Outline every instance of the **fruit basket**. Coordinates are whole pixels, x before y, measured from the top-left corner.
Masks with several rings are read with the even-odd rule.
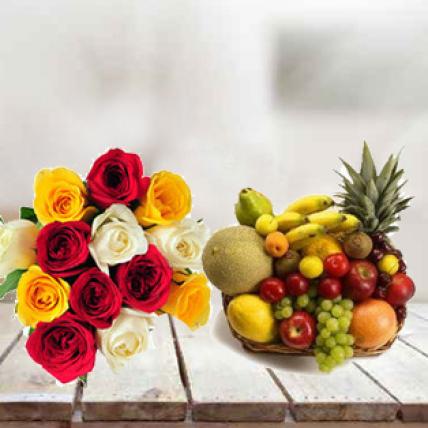
[[[359,173],[343,159],[344,173],[338,172],[342,180],[341,190],[334,198],[327,195],[313,195],[300,198],[292,203],[279,215],[274,215],[271,201],[260,192],[247,188],[240,192],[235,211],[239,225],[219,230],[211,238],[204,249],[203,260],[204,269],[209,279],[222,293],[224,311],[232,334],[248,351],[293,355],[314,355],[321,371],[329,372],[350,357],[377,355],[391,347],[404,323],[406,315],[406,304],[416,290],[401,253],[392,243],[391,233],[397,231],[401,212],[408,208],[411,197],[402,196],[404,170],[398,169],[398,156],[391,155],[378,173],[369,148],[365,142]]]

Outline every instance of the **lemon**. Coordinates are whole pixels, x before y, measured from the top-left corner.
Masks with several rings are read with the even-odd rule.
[[[262,300],[259,296],[252,294],[241,294],[233,299],[229,304],[227,310],[227,317],[232,328],[240,335],[255,342],[266,343],[274,341],[277,335],[277,327],[272,308],[270,304]]]
[[[323,260],[332,254],[338,253],[343,251],[339,241],[330,235],[323,235],[312,239],[310,244],[303,249],[304,255],[309,256],[317,256]]]
[[[398,271],[399,267],[399,260],[396,256],[389,254],[391,255],[386,255],[382,257],[382,258],[378,263],[378,269],[382,272],[384,272],[390,275],[394,275]]]
[[[316,256],[306,256],[299,262],[299,269],[302,275],[307,278],[311,279],[319,277],[323,271],[323,262],[320,257]]]
[[[269,214],[262,214],[257,220],[255,226],[256,231],[262,236],[266,236],[270,233],[277,231],[278,227],[278,222],[274,216]]]

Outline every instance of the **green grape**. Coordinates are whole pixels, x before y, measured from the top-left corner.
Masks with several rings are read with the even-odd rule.
[[[348,343],[348,339],[347,334],[343,333],[339,333],[335,335],[335,339],[338,345],[347,345]],[[340,324],[340,319],[339,322]]]
[[[325,345],[326,347],[331,349],[332,348],[336,346],[336,342],[334,338],[332,337],[328,337],[330,338],[325,339]],[[318,337],[320,337],[319,335]]]
[[[321,314],[322,310],[318,305],[315,310],[315,316],[318,316],[319,314],[320,312]]]
[[[316,356],[316,360],[318,364],[324,363],[322,362],[326,360],[327,354],[323,352],[319,352]]]
[[[330,331],[327,328],[323,327],[320,332],[321,337],[323,337],[325,339],[329,338],[331,335]]]
[[[351,310],[345,310],[343,316],[349,319],[350,320],[351,320],[353,315]]]
[[[340,317],[338,320],[339,329],[344,332],[347,332],[350,326],[351,321],[348,318],[344,317]]]
[[[350,346],[345,346],[344,348],[345,358],[352,358],[354,353],[353,350],[354,349]]]
[[[325,323],[331,318],[331,314],[329,312],[325,312],[323,311],[318,314],[317,318],[320,323]]]
[[[313,285],[310,285],[308,292],[308,296],[311,298],[313,298],[317,296],[317,286],[315,284],[311,284]]]
[[[338,297],[337,295],[337,297],[333,299],[333,303],[337,303],[340,302],[342,298],[340,294]]]
[[[319,346],[323,346],[324,344],[324,340],[321,336],[317,336],[316,339],[316,345]]]
[[[330,332],[335,332],[339,330],[339,323],[337,319],[335,318],[331,318],[326,321],[326,326]]]
[[[288,307],[284,307],[281,312],[283,318],[290,318],[292,316],[293,312],[293,308],[290,306],[286,306]]]
[[[323,352],[322,347],[315,346],[314,348],[314,352],[315,356],[319,353]]]
[[[283,307],[290,306],[292,306],[292,299],[289,297],[284,297],[280,302]]]
[[[323,311],[330,311],[332,309],[333,305],[332,301],[327,299],[323,299],[320,305]]]
[[[343,315],[344,311],[343,307],[337,304],[335,304],[332,309],[331,312],[331,313],[335,318],[339,318]]]
[[[320,332],[322,332],[320,331],[324,328],[324,324],[318,322],[317,325],[317,331]]]
[[[331,372],[332,369],[327,365],[327,364],[323,363],[319,365],[319,370],[322,372],[327,373]]]
[[[316,306],[315,302],[311,300],[305,308],[306,311],[310,313],[313,313],[315,311],[316,307]]]
[[[330,355],[328,355],[324,361],[325,364],[332,369],[337,365],[336,360]]]
[[[348,334],[347,337],[347,345],[351,346],[354,345],[355,341],[355,338],[350,334]]]
[[[354,305],[352,300],[350,299],[343,299],[339,304],[342,306],[344,310],[348,310],[350,311],[352,310]]]
[[[282,311],[278,310],[274,313],[275,318],[279,320],[283,318],[282,313]]]
[[[308,305],[309,301],[309,297],[307,294],[303,294],[303,295],[298,296],[296,302],[296,306],[299,308],[304,308]]]
[[[331,355],[335,360],[337,363],[341,363],[344,361],[345,357],[345,352],[343,348],[344,347],[338,346],[337,345],[331,349]]]

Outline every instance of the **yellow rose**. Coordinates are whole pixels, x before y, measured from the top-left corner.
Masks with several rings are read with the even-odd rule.
[[[44,224],[56,221],[64,222],[69,221],[75,221],[89,218],[96,213],[95,207],[87,207],[87,195],[85,186],[80,177],[73,171],[66,168],[56,168],[54,169],[43,169],[38,172],[35,178],[34,187],[35,194],[34,203],[34,209],[39,221]]]
[[[135,214],[140,224],[144,226],[159,225],[168,225],[184,218],[189,212],[191,208],[191,193],[188,186],[181,176],[175,174],[168,171],[161,171],[152,175],[150,185],[146,194],[140,202],[141,205],[135,210]]]
[[[17,289],[17,314],[20,321],[23,325],[35,328],[38,322],[50,322],[60,316],[67,311],[69,306],[68,301],[70,290],[69,284],[65,281],[59,278],[55,278],[45,273],[36,265],[31,265],[27,272],[24,272],[19,281]]]
[[[182,321],[186,324],[193,330],[207,323],[210,312],[210,297],[211,291],[207,283],[207,277],[203,274],[186,274],[182,272],[174,272],[170,294],[167,303],[162,307],[162,311],[166,312]]]

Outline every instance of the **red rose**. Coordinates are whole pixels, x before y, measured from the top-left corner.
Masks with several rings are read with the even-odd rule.
[[[120,312],[122,303],[122,297],[118,288],[108,275],[102,272],[97,268],[91,268],[80,275],[71,287],[70,300],[71,307],[79,318],[97,328],[103,329],[111,327],[113,320],[117,318]]]
[[[143,166],[139,156],[131,153],[126,153],[120,149],[111,149],[105,154],[99,157],[94,163],[87,177],[87,184],[89,195],[93,202],[99,207],[105,209],[114,203],[127,204],[144,196],[150,183],[150,177],[143,177]]]
[[[34,361],[39,364],[48,372],[60,381],[64,383],[69,382],[91,371],[94,367],[96,351],[95,331],[88,325],[86,326],[78,321],[77,317],[69,312],[49,323],[39,322],[36,329],[27,340],[26,347],[29,354]]]
[[[89,253],[88,244],[90,240],[91,231],[90,226],[82,221],[73,221],[71,222],[54,222],[43,227],[39,233],[37,240],[37,261],[43,271],[57,277],[68,277],[77,275],[87,268],[85,265],[89,257]]]
[[[172,277],[172,270],[164,256],[158,250],[154,245],[150,244],[146,254],[135,256],[128,262],[119,266],[116,272],[116,281],[122,293],[124,303],[135,309],[150,313],[155,311],[162,307],[167,301],[170,291],[170,285]]]

